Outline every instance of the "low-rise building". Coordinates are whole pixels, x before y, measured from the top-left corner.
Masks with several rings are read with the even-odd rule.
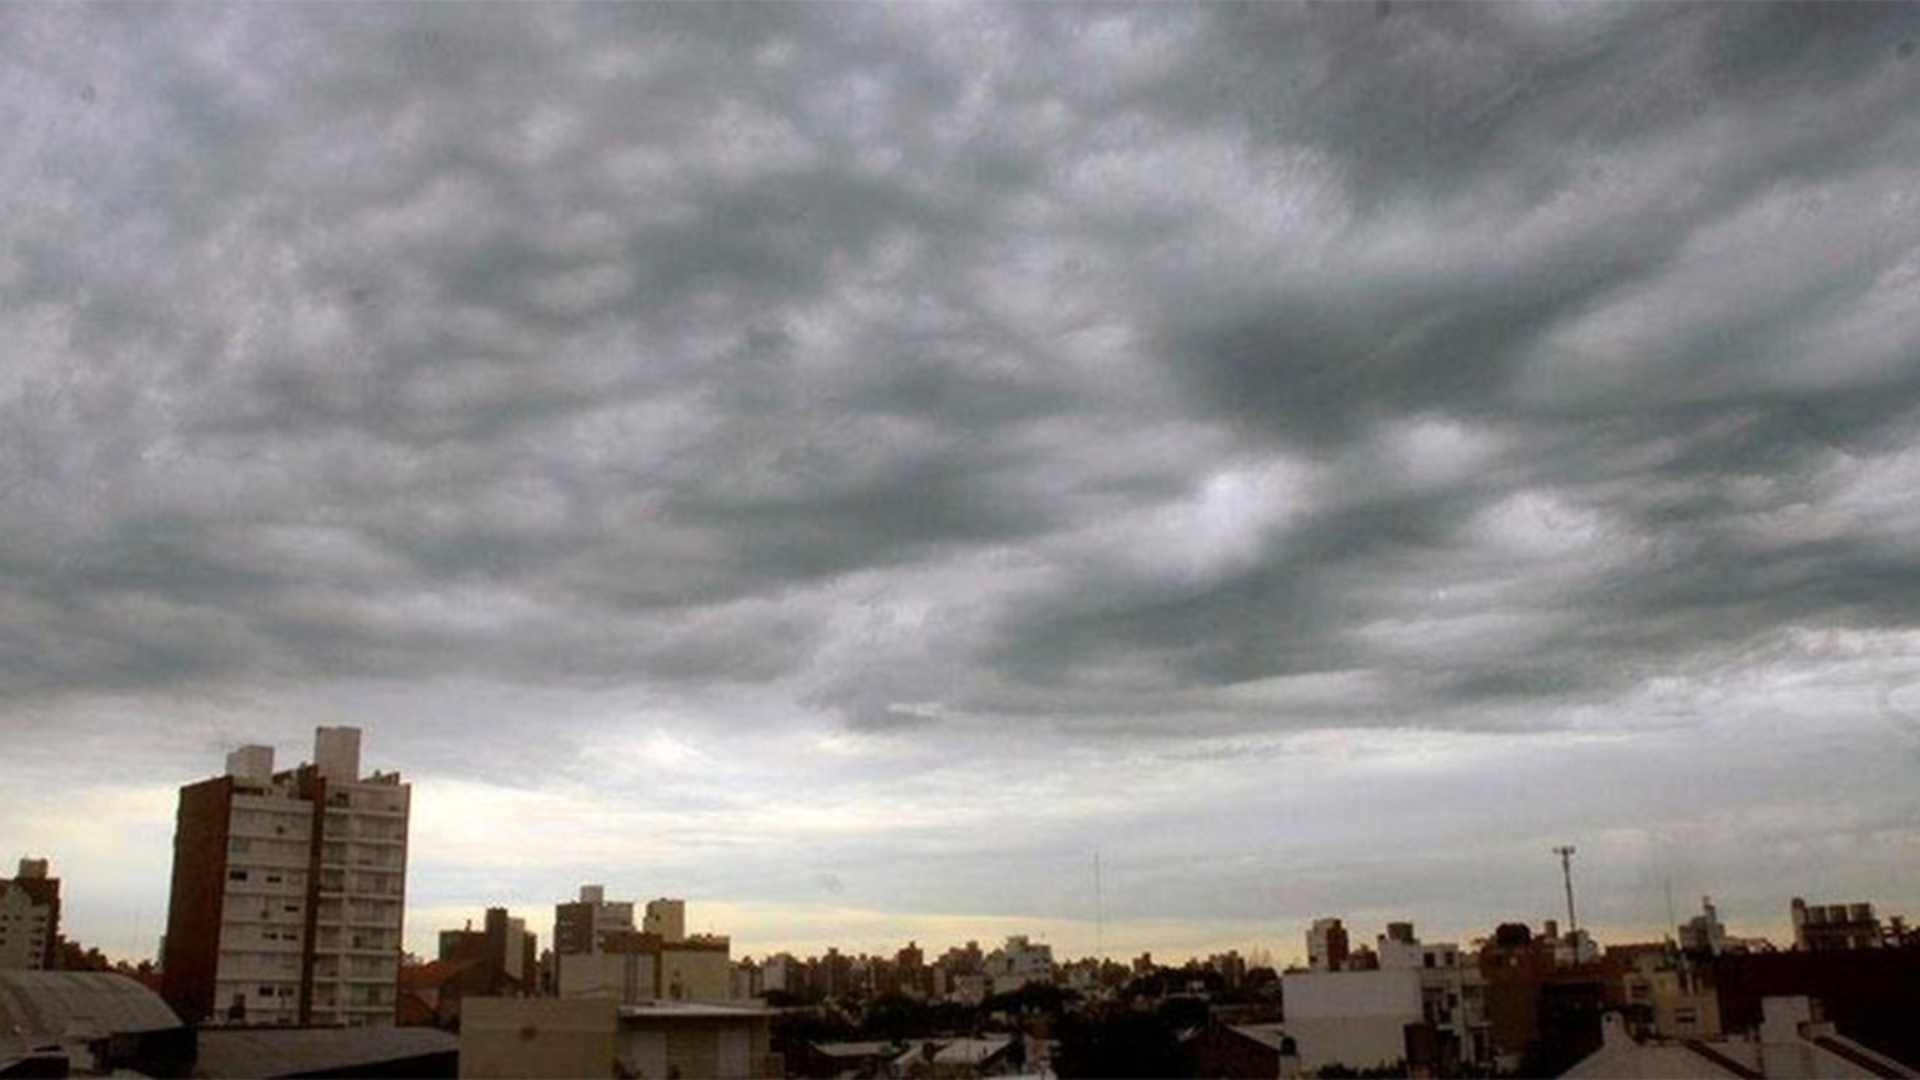
[[[117,973],[28,970],[0,970],[0,1076],[63,1076],[76,1071],[110,1076],[120,1069],[155,1076],[184,1076],[191,1070],[195,1051],[194,1034],[156,993],[131,978]]]
[[[1386,970],[1286,972],[1281,978],[1287,1032],[1295,1038],[1303,1069],[1312,1072],[1328,1066],[1342,1066],[1357,1070],[1393,1067],[1405,1057],[1405,1027],[1424,1021],[1421,976],[1417,969],[1402,968]]]
[[[608,999],[473,998],[466,1001],[460,1038],[460,1076],[472,1078],[697,1077],[734,1080],[782,1076],[781,1058],[771,1052],[771,1010],[757,1007],[670,1002],[624,1004]]]
[[[1494,1042],[1486,1011],[1485,982],[1477,965],[1453,943],[1421,943],[1410,923],[1392,923],[1378,939],[1364,966],[1356,962],[1357,953],[1345,955],[1338,968],[1333,957],[1344,952],[1344,931],[1335,920],[1320,920],[1309,934],[1309,951],[1323,950],[1325,968],[1290,972],[1281,977],[1288,1032],[1297,1042],[1303,1069],[1312,1070],[1335,1064],[1357,1069],[1390,1066],[1406,1057],[1408,1025],[1423,1025],[1432,1029],[1436,1055],[1486,1065],[1494,1059]],[[1331,949],[1326,943],[1337,928],[1341,949]]]

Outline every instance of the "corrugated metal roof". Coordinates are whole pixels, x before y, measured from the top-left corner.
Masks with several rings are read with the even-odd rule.
[[[182,1027],[181,1021],[158,995],[130,977],[110,972],[32,971],[0,970],[0,1031],[32,1039],[51,1041],[92,1040],[118,1034],[134,1034]]]
[[[459,1038],[439,1029],[412,1027],[313,1028],[209,1028],[200,1029],[196,1073],[209,1078],[282,1077],[458,1052]]]

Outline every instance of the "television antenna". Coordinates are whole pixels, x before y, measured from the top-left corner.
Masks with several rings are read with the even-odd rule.
[[[1578,927],[1575,909],[1574,896],[1571,881],[1571,861],[1576,849],[1571,845],[1555,846],[1552,850],[1561,860],[1568,915],[1568,940],[1575,940],[1575,933]]]

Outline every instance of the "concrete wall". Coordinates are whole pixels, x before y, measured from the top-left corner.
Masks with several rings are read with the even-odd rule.
[[[710,1002],[725,1002],[732,998],[731,962],[728,950],[696,948],[676,948],[669,944],[662,949],[658,997],[665,999]]]
[[[657,996],[658,975],[657,958],[648,952],[623,952],[568,955],[560,958],[557,994],[563,998],[601,998],[630,1004],[653,999]]]
[[[1302,1068],[1309,1071],[1336,1063],[1359,1069],[1394,1063],[1405,1055],[1404,1025],[1423,1020],[1420,970],[1287,973],[1283,975],[1282,988],[1286,1031],[1297,1039]]]
[[[463,1003],[460,1042],[460,1076],[464,1078],[593,1078],[614,1076],[619,1047],[617,1003],[609,999],[468,998]]]
[[[664,1021],[643,1019],[625,1022],[618,1044],[621,1060],[634,1074],[649,1078],[677,1077],[743,1080],[759,1075],[770,1049],[769,1020],[757,1018],[723,1019],[691,1018]]]

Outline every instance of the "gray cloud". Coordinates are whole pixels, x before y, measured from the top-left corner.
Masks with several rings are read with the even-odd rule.
[[[173,703],[257,692],[329,719],[365,685],[428,688],[391,707],[409,747],[458,776],[517,782],[430,749],[439,730],[501,762],[537,732],[542,767],[575,779],[636,714],[604,702],[640,693],[665,723],[739,739],[742,759],[822,722],[868,754],[919,753],[902,777],[941,776],[943,755],[1017,763],[1024,742],[1234,770],[1286,755],[1265,740],[1321,730],[1578,735],[1605,709],[1619,732],[1707,726],[1708,705],[1647,705],[1649,687],[1703,682],[1712,659],[1762,649],[1769,671],[1813,670],[1830,661],[1805,635],[1852,635],[1897,653],[1914,632],[1913,442],[1920,429],[1918,14],[1910,5],[1459,6],[1310,4],[1092,8],[755,6],[55,8],[6,11],[0,113],[16,136],[0,155],[0,336],[0,724],[26,732],[104,698]],[[901,899],[869,853],[837,872]],[[1088,836],[1036,823],[1027,859]],[[511,722],[520,691],[543,717]],[[804,893],[833,873],[793,871]],[[1859,670],[1862,695],[1893,676]]]

